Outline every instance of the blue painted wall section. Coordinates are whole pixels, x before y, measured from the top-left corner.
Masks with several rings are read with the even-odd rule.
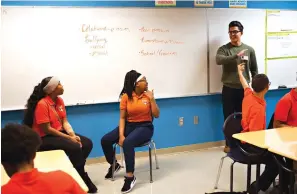
[[[158,148],[164,148],[187,145],[201,143],[211,142],[223,140],[223,135],[222,131],[223,119],[221,100],[221,95],[217,94],[218,95],[211,95],[183,98],[175,98],[158,100],[157,102],[161,110],[161,114],[160,118],[154,120],[155,128],[154,139]],[[110,103],[108,104],[103,104],[67,107],[68,118],[75,131],[92,139],[94,143],[94,147],[90,157],[97,157],[104,156],[100,144],[100,140],[103,135],[117,126],[119,119],[119,103]],[[267,103],[267,126],[273,112],[277,101],[290,90],[277,90],[269,92],[266,97]],[[9,122],[21,122],[23,114],[23,111],[10,111],[8,112],[2,112],[1,119],[1,126]],[[184,124],[181,128],[178,124],[178,117],[184,117]],[[194,126],[194,116],[199,116],[199,124]]]

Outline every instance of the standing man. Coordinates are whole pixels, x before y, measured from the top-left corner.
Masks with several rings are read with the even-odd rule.
[[[255,52],[253,48],[241,42],[241,36],[243,35],[243,31],[244,27],[239,21],[233,21],[229,23],[229,34],[230,42],[222,46],[218,49],[216,57],[216,61],[217,65],[222,65],[223,72],[221,80],[223,84],[222,95],[223,110],[224,116],[224,121],[230,115],[235,112],[242,112],[242,102],[244,95],[244,91],[240,82],[239,77],[237,70],[237,65],[243,62],[245,63],[245,68],[243,74],[248,83],[250,83],[250,71],[253,78],[258,72],[257,62]],[[226,145],[223,152],[229,152],[228,142],[226,140]]]

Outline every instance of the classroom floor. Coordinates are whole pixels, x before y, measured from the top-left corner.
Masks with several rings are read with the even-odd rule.
[[[207,192],[213,192],[214,185],[218,169],[220,158],[225,155],[222,151],[222,148],[214,148],[205,150],[167,155],[158,155],[160,170],[153,169],[153,176],[154,182],[150,184],[149,177],[149,162],[148,158],[136,158],[136,170],[135,174],[137,181],[135,186],[131,193],[134,194],[204,194]],[[108,194],[119,194],[124,181],[125,168],[121,169],[116,175],[114,182],[107,180],[103,180],[109,166],[106,162],[103,164],[95,164],[87,166],[87,170],[90,176],[99,189],[99,193]],[[234,191],[244,191],[246,187],[246,174],[247,170],[246,165],[235,164],[234,169]],[[231,160],[226,157],[223,167],[221,177],[219,182],[218,191],[229,191],[229,186],[230,168]],[[255,168],[253,168],[252,181],[255,180]],[[263,171],[264,166],[262,166]]]

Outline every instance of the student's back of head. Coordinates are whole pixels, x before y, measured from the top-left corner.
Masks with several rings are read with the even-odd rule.
[[[28,127],[24,125],[16,124],[7,124],[1,131],[1,161],[8,175],[11,176],[15,173],[19,171],[23,166],[29,165],[33,165],[33,161],[35,157],[37,151],[41,143],[41,140],[39,136],[35,131]]]
[[[253,77],[252,82],[252,87],[254,91],[254,92],[259,93],[264,92],[262,93],[266,93],[269,90],[270,82],[268,78],[265,74],[257,74],[257,75]]]

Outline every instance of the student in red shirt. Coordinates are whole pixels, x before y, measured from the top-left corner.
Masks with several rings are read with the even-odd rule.
[[[289,127],[297,127],[297,88],[295,88],[281,98],[277,104],[276,107],[274,115],[274,120],[273,124],[274,128]],[[288,179],[290,178],[289,173],[285,172],[284,177],[285,182],[283,186],[283,188],[288,189],[289,184],[287,183],[291,180]],[[291,169],[293,168],[293,160],[292,160],[288,158],[282,158],[288,168]]]
[[[88,187],[90,193],[94,193],[97,192],[97,188],[92,182],[84,168],[86,160],[93,147],[92,141],[86,137],[75,133],[72,128],[67,119],[66,111],[63,99],[59,96],[63,94],[64,90],[62,85],[57,77],[46,77],[34,89],[27,102],[23,123],[31,128],[31,127],[40,135],[42,142],[39,151],[58,150],[63,150],[68,156],[70,160]]]
[[[242,107],[242,132],[248,132],[262,130],[266,130],[266,103],[264,97],[267,92],[269,88],[270,83],[268,77],[264,74],[257,74],[252,80],[252,90],[249,86],[243,74],[245,66],[245,64],[238,64],[238,74],[242,85],[244,89],[244,97]],[[278,175],[278,167],[270,153],[268,153],[261,158],[257,159],[257,161],[252,161],[265,164],[265,170],[261,175],[259,179],[259,189],[265,192],[270,186]],[[243,147],[251,152],[261,152],[261,149],[248,144],[248,145],[244,144]],[[257,194],[259,191],[256,186],[256,182],[253,182],[250,187],[248,192],[251,194]],[[253,160],[245,155],[241,154],[244,160]]]
[[[287,127],[297,127],[297,86],[296,88],[291,90],[290,92],[283,96],[277,104],[274,116],[274,128]]]
[[[262,130],[266,129],[266,102],[264,98],[264,97],[267,92],[269,88],[270,83],[268,77],[264,74],[259,74],[254,77],[252,81],[252,87],[253,89],[250,88],[246,80],[243,75],[244,67],[245,69],[244,64],[240,64],[238,67],[238,72],[240,80],[244,89],[244,97],[242,107],[242,123],[243,131],[241,132],[246,132]]]
[[[25,125],[15,124],[7,124],[1,131],[1,162],[7,174],[11,178],[8,183],[1,187],[1,193],[4,194],[70,194],[84,194],[86,193],[70,175],[62,171],[54,171],[45,173],[43,172],[39,172],[34,166],[34,159],[36,155],[36,152],[41,143],[41,140],[38,134],[33,130]]]
[[[107,179],[112,178],[112,165],[114,157],[113,144],[118,143],[123,147],[126,165],[126,171],[125,182],[121,190],[122,193],[127,193],[131,191],[136,182],[136,178],[134,175],[135,153],[134,148],[150,140],[153,135],[154,127],[152,123],[152,117],[158,118],[160,113],[159,109],[154,98],[153,92],[148,90],[148,84],[145,76],[142,75],[134,70],[131,70],[126,74],[123,89],[120,95],[121,99],[120,106],[120,114],[119,127],[108,133],[101,138],[101,143],[107,162],[111,165],[105,177]],[[120,164],[116,163],[115,171],[120,170]]]

